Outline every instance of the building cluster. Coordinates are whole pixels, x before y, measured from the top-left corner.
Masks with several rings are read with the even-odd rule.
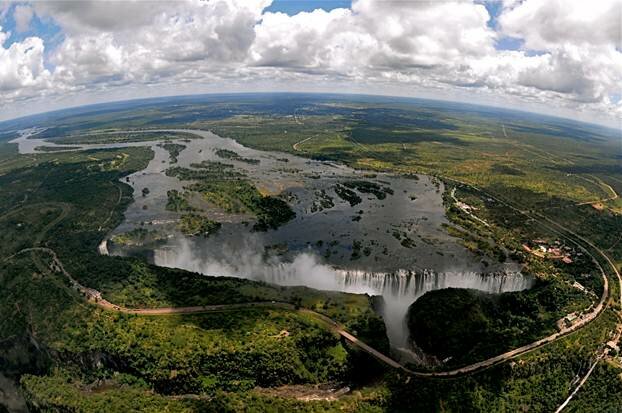
[[[478,209],[460,201],[458,201],[455,203],[457,207],[464,211],[468,213],[470,213],[474,210],[476,210]]]
[[[573,263],[572,257],[574,254],[581,255],[581,252],[576,253],[574,248],[561,244],[561,242],[557,240],[551,243],[542,239],[536,239],[527,243],[523,244],[523,249],[528,252],[538,257],[559,260],[567,264]]]
[[[83,291],[86,296],[87,299],[90,300],[97,302],[102,299],[101,292],[97,290],[90,288],[84,287]]]
[[[568,314],[563,318],[557,322],[557,325],[559,330],[563,330],[565,328],[570,328],[574,324],[580,320],[580,316],[575,312]]]
[[[567,315],[561,319],[557,321],[557,326],[559,330],[567,329],[572,327],[576,324],[583,321],[588,317],[590,317],[590,314],[594,308],[593,302],[587,309],[580,312],[573,312]]]
[[[615,354],[619,353],[620,349],[617,342],[613,340],[611,340],[606,343],[606,347],[608,348],[610,352],[615,352]]]

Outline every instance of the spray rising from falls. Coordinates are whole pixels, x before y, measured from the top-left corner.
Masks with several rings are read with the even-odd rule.
[[[402,270],[390,273],[369,272],[360,270],[346,270],[336,269],[319,262],[316,256],[310,253],[300,253],[290,262],[283,262],[275,258],[266,258],[260,251],[264,249],[250,241],[243,249],[232,250],[223,245],[219,251],[211,251],[207,254],[198,252],[188,240],[180,239],[179,244],[173,248],[159,249],[154,251],[154,261],[156,265],[184,269],[212,276],[229,276],[267,282],[287,286],[297,286],[301,285],[322,290],[330,290],[383,296],[384,302],[382,313],[387,329],[389,339],[393,347],[404,347],[408,340],[408,331],[405,321],[409,306],[426,292],[446,288],[469,288],[491,293],[498,293],[524,290],[532,286],[534,280],[518,272],[483,274],[475,272],[453,271],[436,272],[431,270],[419,271]]]

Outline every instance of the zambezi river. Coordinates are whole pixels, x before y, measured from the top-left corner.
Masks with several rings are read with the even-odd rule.
[[[253,217],[246,214],[229,214],[199,199],[202,214],[223,223],[221,229],[209,238],[183,236],[175,227],[180,214],[166,210],[167,191],[174,189],[181,191],[190,183],[164,174],[171,164],[168,152],[155,141],[109,144],[62,146],[68,150],[101,149],[134,146],[150,146],[155,156],[144,169],[122,180],[134,188],[134,202],[126,209],[124,222],[109,235],[108,239],[136,228],[145,228],[166,234],[165,240],[156,246],[142,248],[139,252],[157,265],[184,269],[212,276],[230,276],[264,281],[286,286],[301,285],[321,289],[383,296],[384,302],[381,310],[393,348],[407,347],[409,334],[405,322],[408,307],[426,292],[449,287],[470,288],[492,293],[525,290],[533,285],[533,279],[522,274],[520,265],[514,262],[497,263],[473,254],[447,233],[443,225],[450,225],[446,217],[442,196],[445,189],[442,182],[425,175],[406,177],[356,170],[340,164],[314,160],[290,154],[255,150],[207,131],[195,130],[165,130],[171,133],[195,134],[196,139],[179,139],[174,142],[186,145],[174,166],[186,167],[204,161],[217,161],[231,164],[257,186],[263,194],[279,196],[287,200],[296,214],[294,219],[275,230],[256,232],[251,231]],[[341,199],[334,190],[337,184],[353,180],[367,180],[392,190],[382,199],[367,193],[359,193],[360,203],[353,205]],[[20,153],[35,153],[40,146],[55,146],[52,140],[36,139],[37,129],[23,131],[13,142],[18,143]],[[137,254],[136,248],[109,243],[101,252],[119,255]],[[218,149],[227,149],[255,162],[218,158]],[[146,196],[141,195],[144,188],[149,190]],[[279,249],[278,255],[266,253]],[[331,202],[322,204],[323,199]]]

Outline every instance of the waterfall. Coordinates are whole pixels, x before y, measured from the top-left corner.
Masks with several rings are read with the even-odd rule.
[[[336,275],[341,278],[345,288],[352,286],[359,288],[368,288],[379,293],[384,296],[400,297],[404,296],[417,298],[429,291],[447,288],[466,288],[475,289],[491,293],[499,293],[523,290],[532,287],[533,279],[524,276],[519,272],[512,273],[504,272],[498,272],[485,274],[477,272],[451,271],[438,273],[432,270],[415,271],[407,270],[401,270],[389,273],[363,271],[359,270],[335,270]]]
[[[290,262],[283,262],[275,259],[267,260],[259,253],[233,251],[218,258],[200,256],[188,244],[182,243],[179,248],[163,248],[154,250],[154,263],[161,266],[180,268],[212,276],[229,276],[266,282],[286,286],[294,286],[301,285],[322,290],[330,290],[383,296],[384,303],[381,313],[387,328],[387,333],[392,346],[396,348],[406,346],[409,333],[406,324],[406,317],[409,306],[426,292],[446,288],[469,288],[491,293],[518,291],[530,288],[534,282],[533,278],[526,276],[519,272],[499,272],[484,274],[476,272],[454,271],[437,272],[432,270],[401,270],[389,273],[339,269],[320,263],[315,255],[310,253],[300,253]]]
[[[345,289],[351,289],[351,285],[357,287],[353,289],[369,289],[383,296],[384,302],[382,313],[387,329],[387,333],[392,346],[396,348],[407,346],[409,333],[406,324],[406,318],[409,306],[427,292],[447,288],[465,288],[474,289],[489,293],[498,293],[518,291],[530,288],[534,284],[534,279],[519,272],[498,272],[486,274],[476,272],[450,271],[441,273],[430,270],[418,271],[402,270],[390,273],[384,273],[350,270],[336,270],[336,274],[342,278]]]

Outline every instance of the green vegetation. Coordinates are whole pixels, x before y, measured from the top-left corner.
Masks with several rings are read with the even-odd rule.
[[[90,305],[69,288],[66,281],[56,274],[28,277],[23,275],[37,273],[37,268],[27,263],[24,258],[3,266],[5,282],[28,288],[18,294],[11,292],[3,294],[3,308],[11,305],[36,311],[39,304],[46,310],[19,316],[10,323],[2,323],[3,333],[19,334],[21,328],[29,328],[36,332],[39,343],[60,354],[82,355],[84,363],[96,363],[97,354],[104,354],[106,368],[98,374],[106,374],[106,369],[132,374],[148,383],[159,392],[167,394],[208,393],[221,389],[232,391],[248,390],[256,385],[269,386],[291,383],[313,383],[344,378],[348,370],[348,357],[337,336],[327,330],[325,326],[307,314],[275,309],[254,309],[190,316],[141,317],[105,311]],[[79,358],[74,368],[82,368]],[[288,331],[287,337],[282,335],[281,331]]]
[[[361,257],[361,251],[362,245],[361,241],[357,240],[354,240],[352,245],[352,249],[350,260],[355,260]]]
[[[461,228],[448,227],[450,234],[462,238],[466,246],[476,252],[499,261],[504,261],[507,256],[526,265],[524,272],[530,272],[540,279],[547,280],[559,285],[579,282],[597,295],[602,293],[602,277],[589,257],[584,254],[577,246],[570,242],[560,242],[560,234],[538,221],[531,220],[501,203],[490,198],[483,198],[472,187],[460,186],[455,193],[458,198],[475,208],[474,212],[478,218],[491,224],[486,225],[482,222],[474,219],[454,205],[446,195],[445,199],[449,204],[447,212],[449,219]],[[532,244],[534,240],[542,240],[545,244],[562,249],[572,256],[572,263],[565,263],[558,259],[541,258],[525,251],[524,245]],[[585,300],[576,297],[576,304],[588,305]],[[568,307],[564,307],[568,312],[575,311]]]
[[[334,207],[334,201],[332,197],[328,195],[324,189],[315,192],[316,199],[311,206],[310,211],[312,213],[325,210],[326,209],[330,209]]]
[[[416,243],[412,239],[407,236],[404,236],[404,237],[400,242],[401,245],[406,248],[412,248],[416,247]]]
[[[547,412],[554,411],[568,395],[577,374],[585,372],[591,360],[614,327],[618,316],[608,310],[594,322],[578,332],[518,358],[512,362],[502,364],[485,370],[477,374],[451,379],[420,379],[398,374],[389,379],[388,384],[391,394],[388,411],[395,412],[409,412],[415,408],[420,411],[449,411],[453,412],[472,411],[479,412],[526,411]],[[600,408],[616,398],[615,391],[604,399],[599,400],[592,406],[584,406],[583,412],[594,413],[608,411]],[[614,382],[608,384],[607,388],[615,389],[619,385]],[[586,391],[585,387],[580,393]]]
[[[36,151],[41,152],[58,152],[71,150],[75,150],[77,148],[70,146],[64,146],[58,145],[60,146],[39,146],[35,148]]]
[[[174,176],[181,180],[236,180],[245,176],[241,173],[232,169],[233,165],[218,162],[204,161],[199,164],[191,164],[192,167],[198,169],[192,169],[180,167],[171,167],[166,170],[166,174],[169,176]]]
[[[351,207],[352,207],[362,202],[361,197],[351,190],[342,185],[338,184],[335,187],[335,193],[343,200],[349,203]]]
[[[538,222],[531,221],[486,196],[487,192],[533,214],[548,216],[590,240],[620,263],[622,259],[622,245],[617,236],[622,230],[622,210],[615,199],[593,205],[577,205],[577,203],[609,198],[614,195],[607,185],[622,194],[622,171],[619,167],[619,151],[613,134],[594,127],[565,125],[563,121],[541,120],[536,124],[526,115],[519,117],[511,114],[429,108],[425,105],[391,104],[376,105],[368,103],[352,104],[333,102],[331,108],[336,115],[328,123],[318,105],[305,110],[305,125],[289,125],[286,137],[281,131],[281,119],[257,120],[262,117],[235,117],[210,122],[220,126],[218,133],[252,147],[294,152],[316,158],[344,162],[356,168],[393,172],[405,174],[426,173],[454,179],[476,186],[483,192],[473,191],[461,185],[456,197],[462,201],[479,208],[473,214],[489,223],[488,227],[450,206],[448,216],[454,225],[448,228],[451,234],[463,239],[465,246],[482,255],[485,262],[503,261],[508,257],[527,264],[526,271],[548,281],[538,288],[555,299],[550,312],[559,315],[587,308],[590,301],[586,296],[568,290],[567,284],[577,281],[597,295],[602,291],[602,281],[591,262],[573,257],[573,264],[542,259],[523,253],[522,243],[544,237],[553,242],[560,237]],[[434,403],[421,411],[461,411],[469,408],[475,411],[514,411],[529,407],[538,411],[552,411],[556,405],[549,400],[564,399],[568,388],[561,386],[556,394],[539,394],[534,402],[521,405],[512,401],[502,407],[491,393],[486,402],[461,405],[457,400],[469,400],[478,392],[472,384],[463,391],[449,386],[429,397]],[[510,398],[547,386],[545,382],[554,378],[547,373],[535,376]],[[542,308],[525,317],[515,328],[530,330],[546,310]],[[572,367],[554,370],[563,377],[567,386]],[[297,151],[290,146],[294,143],[315,135]],[[448,401],[446,394],[456,392],[455,405]],[[548,318],[546,330],[551,328],[555,317],[551,314]],[[511,308],[512,317],[521,315],[521,308]],[[510,383],[515,379],[505,376],[497,382]],[[280,144],[274,139],[264,140],[265,136],[281,136]],[[400,404],[405,410],[416,403]],[[617,281],[611,281],[613,291],[617,291]],[[550,369],[550,360],[541,369]],[[472,383],[487,380],[481,377]],[[404,394],[404,400],[413,400]],[[257,127],[251,132],[251,124]]]
[[[201,235],[206,237],[218,231],[221,227],[221,223],[209,219],[201,215],[190,213],[181,216],[178,227],[183,234],[191,236]]]
[[[204,161],[199,164],[192,164],[193,169],[177,167],[167,168],[167,175],[176,177],[182,180],[188,180],[199,181],[187,186],[188,190],[200,193],[203,198],[212,204],[228,213],[247,213],[254,214],[258,220],[254,227],[257,230],[266,230],[270,228],[275,228],[293,218],[294,214],[290,207],[283,201],[277,198],[262,196],[254,185],[247,180],[243,179],[244,175],[233,169],[233,165],[210,161]]]
[[[412,177],[417,173],[437,175],[436,188],[455,187],[458,200],[472,207],[470,216],[445,193],[449,223],[446,230],[489,263],[510,258],[525,265],[524,272],[542,280],[532,290],[493,297],[464,293],[447,310],[446,290],[430,295],[413,307],[427,305],[428,351],[456,357],[449,362],[473,360],[552,331],[556,317],[586,308],[593,298],[569,286],[576,281],[598,297],[603,283],[591,260],[545,224],[548,216],[588,239],[621,264],[622,201],[613,195],[622,192],[618,135],[603,128],[531,115],[434,102],[376,98],[290,95],[265,97],[248,96],[189,98],[181,104],[147,103],[101,112],[51,118],[42,136],[63,143],[152,140],[155,133],[137,133],[130,137],[118,131],[131,128],[184,127],[208,129],[254,148],[280,151],[338,162],[369,171],[386,171]],[[304,313],[277,309],[250,309],[231,315],[218,314],[153,318],[110,313],[85,303],[60,274],[48,272],[49,257],[44,253],[23,253],[0,263],[0,312],[8,316],[0,318],[1,364],[12,377],[20,377],[28,400],[42,410],[110,411],[327,411],[550,412],[556,409],[608,339],[618,319],[610,308],[582,330],[511,361],[465,377],[437,380],[412,377],[400,372],[378,373],[372,361],[353,350]],[[95,249],[106,233],[117,226],[131,198],[131,188],[117,180],[144,167],[152,155],[143,148],[80,152],[53,152],[17,156],[14,145],[0,143],[0,251],[3,258],[36,244],[54,249],[65,266],[82,284],[101,290],[105,298],[124,306],[174,306],[263,301],[286,301],[330,315],[374,347],[388,351],[382,321],[373,313],[369,297],[272,286],[238,279],[204,277],[182,271],[155,267],[139,259],[99,256]],[[243,175],[224,163],[203,163],[170,171],[206,196],[222,208],[260,215],[290,215],[281,203],[262,208],[261,195]],[[567,409],[576,412],[616,411],[621,392],[620,365],[607,359],[601,363]],[[357,390],[337,401],[305,402],[249,390],[250,386],[283,383],[316,383],[333,379],[354,385]],[[572,249],[572,264],[534,256],[521,247],[539,238]],[[360,189],[339,184],[336,195],[352,205],[361,202]],[[183,194],[175,193],[173,210],[184,211],[189,206]],[[377,379],[375,387],[359,387],[362,377]],[[498,200],[502,200],[537,219],[529,219]],[[329,208],[330,202],[322,196],[317,207]],[[368,248],[360,243],[355,251],[362,257]],[[198,393],[194,398],[179,395],[189,391]],[[618,287],[612,278],[610,286],[615,296]],[[96,132],[115,128],[112,134]]]
[[[102,291],[105,298],[121,306],[150,307],[243,303],[261,301],[284,301],[325,313],[385,352],[388,346],[382,321],[372,310],[372,304],[367,296],[315,291],[307,288],[289,288],[224,277],[207,277],[178,270],[156,267],[138,259],[98,255],[97,246],[105,234],[121,222],[123,212],[131,199],[131,187],[120,183],[119,179],[144,167],[150,159],[150,151],[142,147],[113,150],[22,156],[3,164],[4,172],[0,177],[0,225],[3,241],[0,246],[0,313],[13,315],[0,319],[0,336],[5,350],[0,355],[4,373],[20,378],[29,402],[54,410],[72,409],[96,411],[105,403],[112,412],[151,407],[196,411],[201,409],[201,403],[167,396],[191,392],[214,401],[215,410],[228,405],[232,411],[246,400],[295,406],[300,403],[251,393],[253,387],[301,383],[319,383],[336,380],[350,382],[361,376],[357,369],[366,357],[348,347],[320,321],[304,312],[278,308],[245,308],[230,312],[185,316],[137,316],[106,311],[89,303],[70,286],[67,278],[51,269],[50,255],[42,251],[16,253],[25,248],[40,245],[53,249],[65,267],[80,283]],[[143,228],[115,237],[118,242],[142,242],[153,235]],[[89,390],[102,381],[111,384],[95,391]],[[29,337],[36,337],[36,346],[29,344]]]
[[[146,131],[127,132],[111,130],[104,130],[98,129],[88,133],[83,129],[77,131],[71,134],[66,134],[60,137],[54,133],[53,129],[45,132],[43,136],[53,138],[54,143],[61,144],[96,144],[117,143],[140,142],[146,141],[167,140],[177,139],[181,137],[188,139],[197,139],[196,135],[179,132],[173,133],[154,131]]]
[[[241,156],[234,151],[226,149],[219,149],[215,151],[216,155],[224,159],[226,159],[243,162],[250,164],[259,164],[261,160],[250,158],[246,158]]]
[[[214,162],[205,162],[193,166],[200,169],[192,169],[177,167],[170,168],[166,171],[167,175],[175,176],[183,180],[199,180],[187,187],[188,190],[200,193],[207,201],[229,213],[249,213],[255,215],[257,220],[253,227],[255,231],[264,231],[277,228],[295,217],[295,213],[287,203],[280,198],[269,196],[263,196],[251,182],[241,178],[240,174],[232,169],[231,165]]]
[[[358,190],[360,192],[373,194],[377,199],[381,200],[385,199],[387,194],[393,195],[393,191],[390,187],[382,186],[374,182],[358,180],[354,181],[348,181],[343,183],[344,186],[349,188]]]
[[[368,388],[351,395],[346,395],[335,401],[312,400],[308,401],[297,400],[290,397],[275,397],[258,390],[243,393],[237,392],[220,392],[208,397],[177,397],[165,396],[155,393],[138,382],[120,374],[102,383],[86,383],[60,370],[52,376],[25,376],[22,383],[29,401],[43,409],[68,409],[89,413],[97,413],[103,410],[116,413],[164,411],[174,413],[204,412],[211,413],[234,413],[244,411],[273,411],[311,413],[337,411],[351,413],[363,411],[372,413],[384,411],[386,392],[383,388]]]
[[[615,412],[619,407],[619,402],[622,397],[622,381],[620,377],[620,364],[607,360],[599,363],[586,383],[584,388],[577,394],[569,404],[567,408],[568,412],[580,413],[581,412]]]
[[[106,385],[100,388],[95,384],[86,383],[65,371],[55,371],[53,375],[45,376],[25,375],[21,381],[29,403],[47,411],[60,411],[99,412],[103,411],[118,412],[151,412],[156,411],[179,412],[194,412],[208,406],[208,402],[193,400],[176,399],[155,393],[141,383],[120,375],[106,381]]]
[[[175,143],[168,142],[164,143],[157,144],[164,149],[169,153],[170,163],[173,164],[177,163],[177,159],[179,155],[186,147],[185,145]]]
[[[322,159],[341,161],[358,168],[392,171],[407,174],[417,173],[439,174],[486,188],[496,187],[517,202],[531,204],[533,197],[523,198],[519,190],[531,191],[545,199],[555,197],[576,202],[594,200],[611,196],[606,184],[618,189],[622,184],[622,173],[619,167],[617,137],[613,131],[551,119],[544,119],[500,111],[475,110],[464,107],[458,110],[424,102],[404,102],[374,103],[354,98],[305,99],[304,124],[293,122],[289,113],[272,112],[268,115],[255,114],[239,115],[205,121],[204,125],[222,136],[233,138],[245,145],[260,149],[285,151]],[[311,138],[297,151],[291,146],[307,138]]]
[[[474,290],[450,288],[428,292],[410,307],[408,317],[408,324],[413,341],[427,353],[435,356],[440,360],[451,358],[445,366],[462,365],[484,359],[534,341],[539,338],[557,332],[556,321],[566,315],[559,310],[581,294],[570,286],[556,285],[551,288],[544,282],[526,291],[498,294],[487,294]]]
[[[230,116],[226,116],[220,119],[210,119],[197,123],[196,127],[208,129],[220,136],[232,138],[246,146],[264,150],[298,153],[306,153],[308,148],[317,153],[314,148],[324,143],[332,149],[326,153],[332,153],[342,148],[334,142],[341,139],[344,126],[343,117],[332,113],[324,113],[306,117],[304,123],[300,124],[295,122],[291,115],[291,106],[279,113],[268,113],[269,108],[262,104],[264,114],[260,113],[250,114],[249,113]],[[294,150],[292,145],[311,138],[301,146],[299,151]]]
[[[201,193],[204,198],[211,203],[229,213],[246,213],[251,212],[249,205],[252,200],[261,196],[255,187],[247,181],[240,180],[231,182],[219,181],[203,181],[197,184],[193,184],[190,188],[195,191]]]
[[[275,229],[294,218],[296,215],[286,202],[279,198],[268,196],[260,196],[259,198],[255,197],[253,201],[251,201],[250,208],[258,217],[258,221],[253,228],[258,231],[265,231],[269,229]]]
[[[176,190],[168,190],[167,193],[168,201],[167,199],[166,209],[172,211],[178,212],[187,211],[193,211],[194,209],[189,203],[186,198],[185,193],[183,194]]]
[[[131,246],[134,245],[142,245],[163,240],[166,237],[164,237],[156,231],[148,230],[144,228],[136,228],[132,230],[124,233],[114,235],[111,239],[112,242],[118,244]]]

